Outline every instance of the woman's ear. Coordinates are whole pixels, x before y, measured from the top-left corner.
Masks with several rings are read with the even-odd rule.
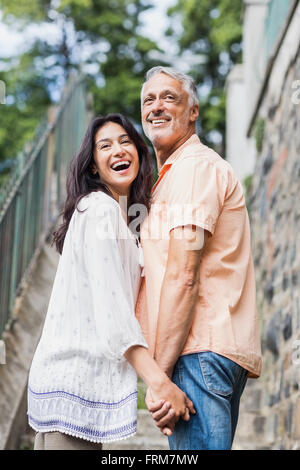
[[[98,171],[97,168],[95,164],[93,164],[92,168],[92,172],[94,176]]]

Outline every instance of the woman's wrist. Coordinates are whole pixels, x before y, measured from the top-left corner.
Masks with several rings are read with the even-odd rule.
[[[164,371],[160,368],[156,361],[152,358],[147,349],[141,346],[137,345],[132,347],[127,350],[124,356],[130,363],[134,368],[148,387],[157,392],[167,385],[170,381],[168,377]]]
[[[159,369],[150,375],[145,381],[149,388],[155,392],[159,392],[160,391],[169,384],[170,381],[167,375],[162,370],[158,368]]]

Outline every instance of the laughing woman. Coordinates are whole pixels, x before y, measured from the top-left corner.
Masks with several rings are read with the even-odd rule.
[[[148,209],[152,177],[151,159],[144,142],[127,118],[118,114],[98,117],[91,122],[78,154],[72,162],[67,182],[67,198],[63,215],[63,223],[54,235],[57,250],[61,254],[42,335],[31,365],[28,388],[28,422],[36,432],[35,450],[76,449],[101,449],[102,443],[124,439],[135,434],[137,417],[137,372],[151,389],[153,398],[156,402],[158,411],[172,407],[169,413],[189,419],[189,411],[194,412],[192,404],[183,392],[172,383],[151,357],[134,312],[140,279],[141,250],[138,240],[128,227],[128,221],[119,204],[119,196],[127,196],[130,205],[137,203],[142,204]]]

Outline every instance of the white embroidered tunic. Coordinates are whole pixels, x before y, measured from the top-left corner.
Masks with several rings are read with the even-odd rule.
[[[71,219],[59,262],[43,330],[30,370],[28,388],[28,419],[32,428],[41,432],[58,431],[94,442],[109,442],[129,437],[136,433],[137,411],[137,378],[135,370],[125,359],[123,355],[130,346],[137,345],[147,346],[134,312],[140,282],[141,260],[141,250],[123,218],[119,204],[103,192],[92,192],[81,200]]]

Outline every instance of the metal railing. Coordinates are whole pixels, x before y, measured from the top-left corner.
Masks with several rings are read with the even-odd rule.
[[[67,169],[72,158],[78,149],[91,115],[88,104],[83,77],[72,77],[64,91],[60,106],[49,110],[48,117],[40,127],[37,137],[31,146],[31,150],[23,152],[19,157],[13,173],[0,192],[0,337],[12,318],[16,295],[32,261],[56,222],[65,197],[65,186]]]

